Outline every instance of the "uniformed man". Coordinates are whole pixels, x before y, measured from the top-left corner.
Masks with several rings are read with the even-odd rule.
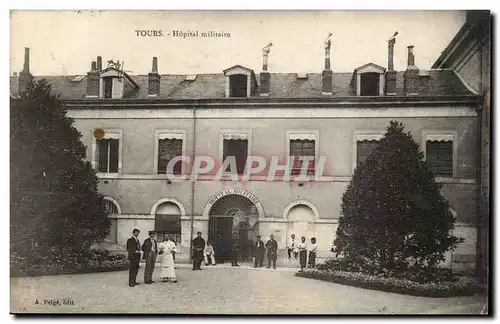
[[[201,232],[197,232],[197,236],[192,242],[192,250],[193,248],[192,254],[193,266],[192,271],[198,270],[202,270],[201,268],[201,264],[203,260],[203,253],[205,246],[205,241],[202,237],[202,233]]]
[[[267,269],[271,268],[271,261],[273,264],[273,268],[276,269],[277,251],[278,246],[276,240],[274,240],[274,235],[271,234],[269,239],[266,243],[265,247],[267,248],[267,254],[268,264]]]

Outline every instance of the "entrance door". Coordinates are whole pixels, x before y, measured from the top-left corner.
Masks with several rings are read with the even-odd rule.
[[[229,253],[230,253],[233,228],[233,217],[217,216],[211,216],[209,219],[209,239],[214,246],[215,254],[217,260],[225,261],[229,259]]]

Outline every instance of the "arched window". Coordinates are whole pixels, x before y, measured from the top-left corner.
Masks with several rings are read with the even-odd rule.
[[[170,235],[178,245],[181,243],[181,210],[178,205],[172,202],[164,202],[159,205],[156,210],[155,215],[155,232],[157,233],[157,237],[159,241],[163,241],[164,235]]]
[[[116,244],[117,242],[117,224],[118,220],[117,220],[116,216],[120,214],[121,212],[120,208],[117,202],[111,199],[112,198],[105,197],[103,200],[104,206],[109,218],[110,218],[110,222],[111,224],[109,233],[105,240],[108,243],[112,243]]]

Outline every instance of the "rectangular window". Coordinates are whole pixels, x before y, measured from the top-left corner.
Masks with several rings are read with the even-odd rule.
[[[236,161],[236,166],[237,170],[236,170],[238,174],[243,174],[245,167],[246,162],[248,153],[248,140],[244,139],[223,139],[223,160],[224,162],[228,156],[234,156]],[[229,164],[224,172],[232,172]]]
[[[119,139],[105,139],[96,139],[97,149],[96,163],[98,168],[98,172],[105,173],[118,173],[119,151]]]
[[[182,156],[182,139],[168,138],[164,139],[158,139],[158,163],[157,174],[166,174],[168,164],[173,158],[178,156]],[[177,175],[182,173],[182,161],[180,160],[174,164],[173,169],[173,174]]]
[[[361,163],[363,163],[373,151],[376,146],[379,142],[378,140],[359,140],[357,141],[356,154],[356,167],[359,167]]]
[[[104,86],[104,90],[103,97],[106,98],[112,98],[113,79],[113,77],[104,77],[103,80]]]
[[[453,177],[453,140],[426,140],[426,160],[428,164],[429,168],[436,176],[443,177]]]
[[[291,139],[290,142],[290,156],[295,158],[294,159],[291,175],[297,175],[301,173],[302,165],[303,163],[307,163],[307,161],[302,161],[300,157],[305,156],[313,158],[311,159],[307,168],[307,174],[314,174],[315,166],[315,140],[311,140]]]

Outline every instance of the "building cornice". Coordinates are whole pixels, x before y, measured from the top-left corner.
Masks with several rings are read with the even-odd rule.
[[[363,108],[370,107],[374,108],[432,106],[476,106],[482,102],[481,96],[475,95],[463,95],[453,96],[396,96],[358,97],[312,98],[262,98],[258,97],[246,98],[237,98],[205,99],[201,100],[193,99],[181,99],[177,100],[167,99],[100,99],[60,100],[69,109],[136,109],[140,108],[157,109],[171,108],[184,109],[195,108],[199,109],[222,108],[293,108],[297,107],[312,108],[332,108],[339,107],[346,108],[350,107],[359,108]]]

